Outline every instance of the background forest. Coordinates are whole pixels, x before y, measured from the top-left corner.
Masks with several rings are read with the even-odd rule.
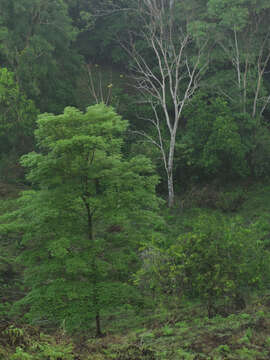
[[[129,360],[142,359],[270,359],[270,184],[270,77],[270,4],[268,0],[11,0],[0,0],[0,331],[0,359],[20,360],[109,359]]]

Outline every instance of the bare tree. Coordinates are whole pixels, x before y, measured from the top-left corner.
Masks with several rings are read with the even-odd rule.
[[[151,105],[153,112],[153,118],[148,119],[155,129],[156,137],[152,136],[143,131],[136,131],[160,149],[167,177],[168,191],[168,204],[171,208],[174,203],[174,160],[176,139],[184,106],[191,98],[198,87],[201,76],[208,63],[204,56],[207,40],[204,41],[195,49],[191,57],[190,52],[193,42],[192,37],[188,30],[187,18],[183,24],[176,17],[176,2],[172,0],[138,0],[138,15],[142,25],[140,33],[130,34],[130,41],[122,45],[129,54],[132,60],[132,68],[136,83],[136,87]],[[147,55],[141,52],[136,45],[137,38],[141,36],[147,45]],[[165,132],[169,132],[169,146],[165,145],[166,136]],[[155,63],[153,68],[153,58]],[[164,121],[166,125],[164,131]]]
[[[87,80],[87,85],[89,93],[94,100],[96,104],[100,103],[104,103],[105,105],[109,105],[111,104],[112,96],[112,85],[113,87],[112,78],[112,72],[111,74],[109,84],[106,85],[106,84],[102,76],[102,73],[100,68],[96,63],[94,66],[91,64],[87,64],[85,68],[86,68]],[[94,73],[93,75],[93,70],[92,70],[93,66],[95,68]]]

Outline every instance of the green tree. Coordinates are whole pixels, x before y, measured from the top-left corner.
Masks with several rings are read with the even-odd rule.
[[[71,48],[72,42],[76,36],[75,29],[72,27],[71,20],[68,15],[67,5],[61,0],[10,0],[8,3],[4,0],[0,0],[0,31],[1,41],[0,54],[2,63],[15,73],[16,81],[29,97],[34,100],[36,104],[41,111],[46,111],[61,112],[66,105],[74,103],[73,94],[73,90],[75,86],[75,78],[80,66],[80,61],[78,56]]]
[[[85,114],[70,106],[60,115],[44,114],[40,116],[36,133],[37,142],[41,153],[31,153],[23,157],[22,163],[29,171],[27,178],[36,190],[25,191],[19,201],[20,205],[18,212],[14,212],[15,222],[5,226],[6,231],[16,228],[24,233],[21,244],[24,248],[20,260],[25,266],[25,282],[31,289],[21,303],[30,305],[29,317],[33,320],[47,319],[65,323],[68,328],[87,327],[91,319],[96,318],[96,335],[101,336],[100,314],[127,302],[135,294],[129,282],[130,276],[137,263],[136,250],[142,240],[151,237],[154,230],[159,224],[159,218],[155,213],[160,203],[154,192],[158,180],[148,159],[142,156],[125,160],[121,153],[122,140],[121,136],[127,127],[127,123],[110,108],[100,104],[88,108]]]
[[[253,148],[253,134],[255,127],[254,121],[240,114],[234,113],[229,106],[227,101],[221,98],[210,99],[201,92],[191,102],[184,112],[184,115],[188,120],[181,139],[178,144],[178,148],[179,160],[184,159],[187,167],[201,179],[205,177],[215,177],[221,179],[225,179],[237,177],[245,177],[250,171],[248,161],[248,155]]]
[[[1,68],[0,71],[0,157],[2,177],[6,174],[7,170],[13,161],[15,168],[21,155],[32,150],[33,146],[33,133],[38,112],[32,101],[27,99],[25,95],[20,90],[14,79],[14,74],[10,72],[5,68]]]

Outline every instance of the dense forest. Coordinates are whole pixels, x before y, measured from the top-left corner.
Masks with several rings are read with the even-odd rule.
[[[9,360],[121,360],[270,359],[270,113],[270,0],[0,0],[0,329],[0,359]]]

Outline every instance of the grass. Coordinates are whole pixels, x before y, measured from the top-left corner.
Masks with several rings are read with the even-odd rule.
[[[193,311],[188,316],[184,307],[177,313],[172,312],[168,309],[162,316],[163,320],[158,323],[156,313],[146,315],[147,325],[137,329],[134,323],[134,328],[119,327],[118,332],[112,333],[101,339],[97,339],[86,336],[74,336],[73,339],[64,334],[42,335],[37,328],[27,326],[19,328],[14,326],[2,327],[0,331],[0,358],[8,360],[21,359],[18,354],[29,354],[29,359],[46,359],[55,360],[57,355],[63,360],[76,359],[76,355],[80,360],[110,360],[114,359],[121,360],[194,360],[200,359],[217,360],[226,359],[237,360],[241,359],[245,360],[254,359],[266,360],[270,358],[270,316],[269,297],[264,296],[259,303],[257,298],[242,312],[225,317],[217,316],[209,320],[205,315],[204,309],[195,304],[193,307],[190,303],[189,309]],[[130,323],[137,322],[136,317],[130,313],[129,318]],[[182,316],[186,320],[175,322],[175,318]]]
[[[256,300],[243,312],[229,316],[225,318],[220,316],[210,319],[205,316],[204,309],[197,306],[190,306],[190,316],[187,316],[184,308],[181,315],[181,309],[177,314],[167,311],[167,319],[160,323],[157,323],[155,314],[147,318],[148,322],[151,326],[128,333],[125,337],[125,344],[117,347],[113,342],[108,344],[108,339],[106,340],[106,352],[111,351],[112,355],[114,350],[116,355],[121,353],[121,348],[133,347],[141,350],[150,349],[153,359],[221,359],[240,359],[238,358],[266,359],[270,359],[270,340],[269,336],[270,324],[270,311],[269,307],[263,304],[258,304]],[[104,352],[100,349],[99,356],[103,356],[103,359],[111,359]],[[173,322],[176,317],[180,317],[182,314],[186,321]],[[117,359],[133,359],[129,353],[130,358],[118,357],[114,357]]]

